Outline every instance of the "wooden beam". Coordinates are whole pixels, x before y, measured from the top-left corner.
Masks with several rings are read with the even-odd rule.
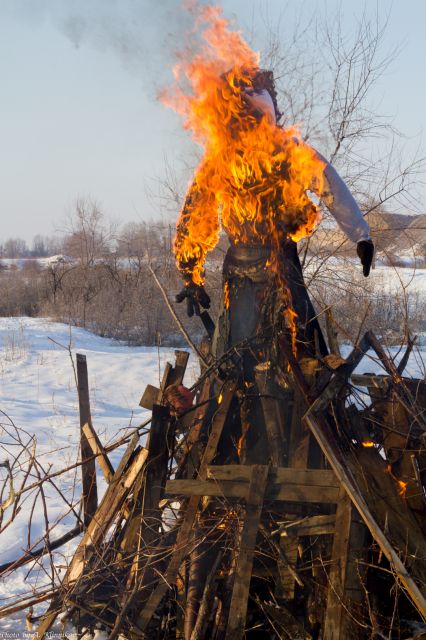
[[[282,467],[271,468],[269,477],[272,484],[289,484],[339,488],[340,485],[333,471],[326,469],[307,469]],[[212,465],[207,467],[207,478],[218,481],[227,480],[246,482],[250,482],[252,465],[245,465],[232,464],[228,465]]]
[[[147,627],[161,600],[171,584],[175,582],[183,559],[188,551],[188,543],[196,518],[200,501],[200,496],[194,495],[189,499],[168,566],[157,585],[150,595],[147,601],[142,600],[143,608],[137,619],[135,631],[135,636],[140,628],[143,632]],[[224,384],[222,399],[213,418],[209,438],[200,463],[199,474],[200,480],[205,480],[207,472],[207,468],[214,458],[219,440],[234,396],[236,385],[232,381]]]
[[[294,523],[290,521],[287,525],[281,532],[281,538],[283,541],[287,537],[293,539],[302,536],[313,536],[334,534],[336,519],[336,515],[332,514],[330,515],[319,515],[305,518],[301,520],[294,518]]]
[[[336,526],[333,541],[331,560],[332,564],[328,576],[329,582],[326,611],[323,628],[324,629],[323,640],[346,640],[342,635],[342,623],[345,612],[345,603],[344,599],[345,591],[346,574],[348,562],[350,532],[352,516],[352,504],[350,499],[343,488],[341,488],[336,513]]]
[[[261,403],[264,421],[268,441],[269,457],[274,467],[278,467],[285,464],[287,447],[286,438],[286,432],[281,428],[276,386],[274,379],[274,374],[270,362],[264,362],[255,366],[255,375],[256,383],[261,399]]]
[[[246,504],[244,522],[240,538],[239,548],[235,572],[235,578],[230,608],[230,612],[225,640],[239,640],[243,638],[246,624],[247,607],[256,541],[262,510],[264,495],[268,480],[269,467],[260,465],[252,465],[251,475]]]
[[[222,481],[216,480],[169,480],[166,484],[166,494],[170,496],[199,496],[224,497],[230,499],[247,499],[249,491],[249,484],[241,481],[226,480]],[[266,490],[265,499],[272,501],[299,502],[333,504],[337,502],[339,493],[339,488],[335,486],[318,486],[314,484],[298,484],[294,483],[288,484],[279,482],[275,483],[271,481]]]
[[[77,352],[76,359],[80,423],[80,445],[82,464],[82,492],[83,518],[85,526],[88,526],[97,508],[98,500],[97,493],[96,470],[95,460],[92,455],[92,450],[83,429],[86,423],[91,425],[92,420],[91,417],[87,366],[86,356]]]

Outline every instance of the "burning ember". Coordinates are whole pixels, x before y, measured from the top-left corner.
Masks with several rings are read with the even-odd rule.
[[[291,309],[290,294],[280,274],[278,256],[282,239],[288,236],[297,241],[311,233],[319,220],[319,209],[305,193],[315,185],[315,191],[321,191],[324,165],[312,149],[303,144],[300,134],[296,128],[284,129],[276,125],[271,101],[271,113],[257,111],[255,96],[263,90],[267,72],[260,71],[258,54],[252,51],[239,32],[230,30],[228,21],[222,17],[220,7],[195,7],[196,26],[200,33],[196,53],[182,54],[174,70],[176,85],[161,96],[162,101],[180,114],[184,120],[184,126],[192,131],[194,139],[203,147],[204,154],[198,167],[177,227],[175,253],[179,269],[195,284],[204,284],[204,258],[217,244],[220,230],[219,211],[222,226],[234,243],[266,244],[271,246],[270,269],[276,276],[283,292],[288,326],[293,327],[295,314]]]
[[[390,464],[388,464],[386,470],[390,475],[397,485],[398,493],[401,497],[405,497],[408,484],[408,483],[398,479],[393,472],[392,468]]]

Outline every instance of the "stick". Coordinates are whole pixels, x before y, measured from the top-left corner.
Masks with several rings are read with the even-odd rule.
[[[205,359],[203,355],[195,344],[192,340],[181,321],[178,317],[169,300],[166,292],[163,286],[160,282],[154,271],[150,265],[148,265],[149,270],[161,293],[165,301],[167,307],[178,327],[191,349],[197,354],[199,358],[206,367],[208,367],[210,363]]]

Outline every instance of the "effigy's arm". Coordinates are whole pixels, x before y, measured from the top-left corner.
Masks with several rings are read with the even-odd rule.
[[[333,216],[341,229],[350,240],[356,243],[371,240],[370,229],[355,199],[344,181],[340,176],[332,164],[329,163],[321,154],[316,151],[317,156],[325,163],[323,175],[324,181],[322,192],[317,194],[322,200],[327,208]]]
[[[218,207],[214,190],[209,182],[208,173],[204,166],[202,171],[198,170],[188,191],[177,223],[176,236],[174,242],[174,252],[178,268],[187,284],[203,285],[204,281],[204,266],[206,254],[214,248],[218,242],[220,226],[219,224]]]
[[[324,162],[322,189],[316,189],[313,183],[312,189],[322,200],[335,219],[339,227],[351,241],[357,244],[357,253],[363,267],[363,273],[366,277],[369,275],[374,255],[374,245],[371,239],[370,228],[361,211],[355,199],[344,181],[333,166],[319,153],[315,151],[318,158]]]

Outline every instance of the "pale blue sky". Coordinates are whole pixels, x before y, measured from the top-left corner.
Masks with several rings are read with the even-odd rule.
[[[1,218],[0,241],[10,236],[21,236],[29,242],[36,233],[49,235],[62,228],[65,216],[78,196],[89,196],[99,202],[106,214],[121,221],[145,219],[160,214],[161,202],[147,198],[147,190],[157,192],[157,180],[165,175],[166,160],[173,165],[180,163],[187,148],[178,118],[156,101],[156,90],[170,78],[168,69],[174,63],[172,52],[189,22],[174,0],[0,0],[0,210]],[[408,145],[426,155],[420,135],[425,127],[426,0],[387,1],[378,0],[378,14],[390,16],[385,47],[400,45],[401,51],[378,85],[373,100],[383,114],[391,116],[395,125],[411,138]],[[285,15],[291,17],[301,4],[298,0],[262,0],[224,0],[223,7],[228,16],[235,15],[241,30],[249,36],[251,22],[262,24],[261,16],[268,13],[273,22],[285,6]],[[361,10],[357,1],[343,0],[339,3],[348,31]],[[337,3],[309,0],[304,3],[304,12],[332,13]],[[261,27],[254,46],[262,48]],[[375,10],[372,2],[365,11]]]

